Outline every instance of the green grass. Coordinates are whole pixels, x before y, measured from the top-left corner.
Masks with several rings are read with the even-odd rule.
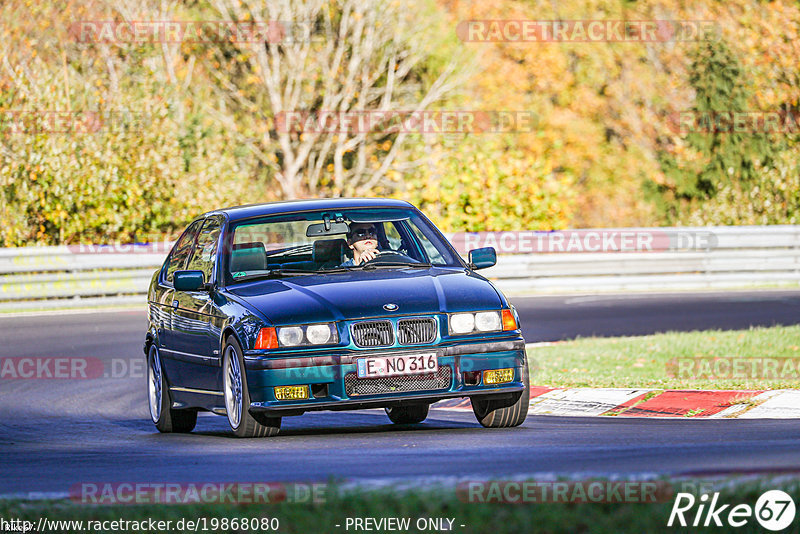
[[[531,381],[533,385],[560,387],[636,387],[666,389],[777,389],[800,387],[800,326],[791,326],[732,331],[706,331],[682,333],[669,333],[637,337],[609,338],[587,338],[528,349],[532,372]],[[698,358],[706,362],[712,362],[714,358],[791,358],[792,367],[786,373],[778,372],[776,378],[763,378],[763,372],[757,371],[755,376],[735,376],[731,373],[724,377],[705,372],[708,368],[694,367],[692,372],[686,372],[678,366]],[[786,360],[780,360],[781,370]],[[744,375],[754,375],[749,370]]]
[[[342,497],[330,490],[327,502],[316,504],[282,503],[263,505],[195,505],[121,506],[93,506],[76,504],[68,501],[0,501],[0,517],[7,519],[22,519],[36,523],[42,515],[48,519],[95,521],[116,520],[139,521],[148,519],[173,521],[173,526],[168,532],[187,532],[173,527],[181,519],[207,518],[209,526],[213,518],[278,518],[280,533],[335,533],[354,532],[353,527],[345,529],[347,518],[382,518],[391,517],[410,518],[412,525],[420,518],[452,518],[454,533],[490,533],[495,534],[533,532],[599,533],[618,534],[632,532],[665,532],[676,491],[687,491],[673,482],[673,489],[656,503],[589,503],[505,504],[468,502],[451,489],[395,492],[381,491],[350,493]],[[755,505],[759,495],[768,489],[784,489],[796,502],[800,502],[800,488],[796,479],[782,482],[766,478],[731,484],[717,482],[714,489],[703,489],[707,493],[721,491],[720,503]],[[764,532],[752,517],[746,526],[736,529],[727,526],[706,531],[743,533]],[[800,521],[796,521],[785,532],[797,532]],[[429,529],[418,530],[413,526],[407,532],[437,532]],[[235,532],[236,528],[218,529],[209,532]],[[50,532],[75,532],[79,530],[67,528]],[[148,529],[137,532],[154,532]],[[688,490],[696,495],[701,492]]]

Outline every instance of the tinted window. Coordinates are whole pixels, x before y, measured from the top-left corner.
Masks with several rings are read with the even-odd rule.
[[[206,220],[197,238],[197,242],[190,259],[186,267],[187,270],[198,270],[203,271],[206,283],[210,281],[213,273],[213,268],[216,258],[217,246],[221,229],[220,219],[215,216]]]
[[[171,283],[173,280],[174,271],[182,269],[188,256],[191,251],[193,243],[203,221],[195,221],[184,233],[173,248],[167,261],[166,280]]]

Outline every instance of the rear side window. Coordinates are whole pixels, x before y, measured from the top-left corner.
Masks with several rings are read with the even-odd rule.
[[[192,246],[203,221],[201,220],[193,223],[184,233],[173,248],[167,261],[166,274],[166,281],[173,283],[174,272],[182,269],[192,249]]]
[[[210,282],[213,273],[213,269],[216,259],[217,246],[221,229],[220,219],[215,216],[206,220],[197,238],[197,243],[186,267],[187,270],[199,270],[203,272],[206,282]]]

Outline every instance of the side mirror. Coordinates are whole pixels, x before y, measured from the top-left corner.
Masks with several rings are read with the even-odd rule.
[[[174,272],[174,288],[178,291],[201,291],[205,289],[204,272],[197,270],[184,270]]]
[[[491,267],[495,265],[497,261],[497,255],[495,249],[492,247],[486,247],[469,251],[469,264],[471,269],[476,270]]]

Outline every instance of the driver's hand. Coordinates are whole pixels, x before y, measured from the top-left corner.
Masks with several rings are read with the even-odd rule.
[[[361,255],[361,262],[362,264],[372,260],[380,254],[380,251],[376,249],[372,249],[374,250],[370,250],[364,251]]]

